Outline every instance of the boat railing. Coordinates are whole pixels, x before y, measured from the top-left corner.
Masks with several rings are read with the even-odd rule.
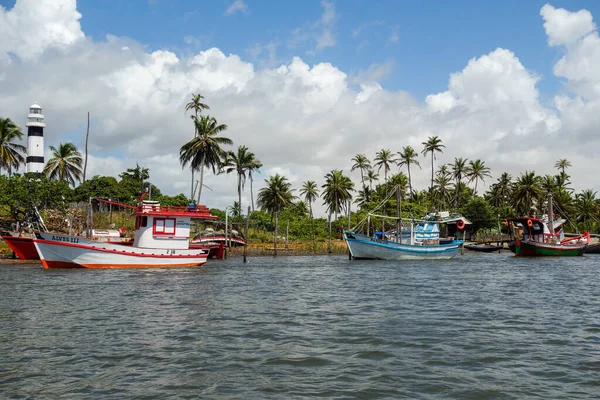
[[[161,205],[157,203],[148,203],[144,202],[136,207],[136,213],[151,213],[182,214],[186,214],[200,218],[218,218],[218,216],[214,216],[210,214],[209,208],[203,205],[174,206],[166,205]]]

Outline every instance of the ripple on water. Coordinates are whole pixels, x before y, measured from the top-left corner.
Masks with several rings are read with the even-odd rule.
[[[214,398],[302,398],[307,397],[370,398],[551,398],[555,399],[594,398],[600,391],[600,281],[600,258],[521,260],[506,254],[468,255],[446,262],[405,263],[349,261],[344,257],[250,258],[246,266],[238,259],[210,262],[202,268],[150,270],[46,271],[39,268],[0,266],[0,389],[7,398],[71,398],[94,397],[113,399]]]

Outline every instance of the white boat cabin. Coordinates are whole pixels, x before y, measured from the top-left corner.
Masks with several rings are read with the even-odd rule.
[[[161,206],[157,201],[143,201],[138,208],[136,212],[135,234],[133,246],[141,248],[172,249],[189,249],[191,218],[217,218],[212,216],[206,207],[202,206],[174,207],[170,206]]]

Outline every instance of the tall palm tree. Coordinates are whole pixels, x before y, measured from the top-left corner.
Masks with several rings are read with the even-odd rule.
[[[587,189],[581,193],[576,195],[576,201],[575,205],[577,221],[583,223],[583,224],[588,233],[591,229],[591,222],[597,222],[598,218],[598,213],[599,201],[596,197],[597,192]]]
[[[534,171],[526,171],[516,180],[513,192],[513,204],[516,211],[522,215],[530,215],[534,213],[534,205],[546,196],[546,194],[541,187],[541,178],[536,175]]]
[[[366,180],[369,181],[369,188],[371,192],[373,189],[373,182],[375,182],[379,180],[379,174],[375,173],[376,172],[372,169],[370,169],[367,171]]]
[[[446,205],[450,202],[452,189],[450,174],[443,174],[437,174],[434,180],[433,195],[434,193],[433,200],[438,200],[438,205],[441,206],[441,209],[446,209]]]
[[[261,161],[259,159],[255,158],[253,152],[252,155],[253,159],[250,160],[247,170],[248,172],[248,177],[250,180],[251,203],[252,207],[252,211],[254,211],[254,206],[253,185],[253,172],[258,172],[263,165]]]
[[[565,169],[572,166],[572,164],[566,159],[560,159],[555,163],[554,167],[560,170],[560,172],[565,173]]]
[[[190,162],[192,169],[200,169],[200,178],[197,203],[200,203],[203,184],[204,167],[212,168],[214,174],[216,169],[220,165],[221,159],[225,157],[226,153],[221,147],[223,145],[233,145],[231,139],[217,135],[227,129],[227,125],[223,124],[219,125],[214,117],[208,116],[201,116],[198,118],[194,117],[193,118],[197,134],[193,139],[182,146],[180,150],[180,162],[183,168]]]
[[[304,182],[302,187],[300,193],[303,197],[305,202],[309,204],[310,215],[313,219],[313,213],[312,204],[316,199],[319,195],[319,190],[315,181],[311,180]]]
[[[399,158],[397,161],[399,167],[406,166],[408,171],[408,177],[409,187],[411,198],[413,194],[410,165],[413,164],[421,168],[417,158],[419,154],[410,146],[404,146],[401,152],[398,152]]]
[[[286,177],[277,174],[274,176],[270,176],[268,180],[265,179],[266,186],[261,189],[260,190],[257,197],[257,203],[259,207],[275,216],[275,227],[274,242],[275,256],[277,253],[278,217],[280,210],[292,204],[295,197],[292,192],[294,191],[291,186]]]
[[[508,172],[504,172],[498,179],[497,182],[491,185],[488,193],[485,198],[495,207],[502,207],[508,205],[511,196],[512,190],[512,177]]]
[[[467,159],[465,159],[461,158],[455,158],[454,162],[451,167],[452,169],[452,175],[455,180],[455,207],[458,207],[458,197],[460,192],[462,180],[463,176],[465,176],[467,172]]]
[[[426,142],[422,142],[424,147],[421,153],[425,156],[427,156],[427,153],[431,153],[431,183],[430,190],[432,190],[434,183],[434,166],[435,152],[443,153],[442,149],[446,146],[442,144],[442,140],[437,136],[430,136]]]
[[[81,154],[73,143],[69,142],[65,143],[60,143],[58,149],[50,145],[50,149],[52,152],[52,158],[49,159],[42,173],[50,180],[57,180],[67,182],[69,185],[74,187],[76,182],[81,180],[83,171],[82,170],[83,158]]]
[[[352,195],[350,192],[354,191],[354,184],[349,177],[345,176],[342,170],[333,170],[325,176],[325,184],[322,185],[323,191],[321,196],[324,200],[323,204],[327,206],[327,212],[335,214],[335,220],[337,220],[337,215],[345,209],[347,210],[348,202],[352,199]]]
[[[384,183],[387,183],[387,174],[390,169],[391,164],[395,162],[391,151],[387,149],[383,149],[376,153],[375,161],[377,162],[373,165],[378,168],[378,172],[383,168],[384,170]]]
[[[221,166],[222,170],[227,173],[236,172],[237,176],[238,203],[241,210],[241,193],[244,188],[248,173],[254,166],[257,160],[255,156],[246,146],[243,145],[238,147],[237,152],[228,151],[224,160]]]
[[[201,101],[205,98],[199,94],[195,94],[191,93],[192,100],[185,105],[185,112],[192,110],[194,111],[194,116],[197,120],[198,116],[198,113],[206,109],[211,109],[208,105]],[[194,177],[194,168],[191,169],[192,174],[191,181],[191,193],[190,200],[193,200],[194,196],[194,186],[195,182]],[[194,123],[194,137],[198,136],[197,135],[197,129]]]
[[[369,159],[364,155],[362,154],[357,154],[351,159],[354,163],[351,168],[351,172],[357,169],[359,169],[361,174],[361,183],[364,188],[365,185],[364,172],[369,170],[371,167]]]
[[[21,129],[8,118],[0,118],[0,169],[6,169],[9,175],[12,173],[13,168],[17,170],[20,164],[25,164],[25,157],[20,153],[26,153],[27,150],[25,146],[13,142],[16,140],[20,140],[24,137]]]
[[[473,160],[469,161],[469,165],[467,169],[467,176],[471,182],[475,181],[474,193],[477,195],[477,189],[478,181],[481,180],[485,182],[484,177],[491,177],[490,168],[485,166],[485,162],[484,162],[479,159],[473,161]]]

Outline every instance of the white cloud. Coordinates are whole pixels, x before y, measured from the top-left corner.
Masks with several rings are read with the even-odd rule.
[[[225,12],[225,15],[231,15],[236,13],[237,12],[247,13],[248,11],[248,7],[244,0],[236,0],[230,5],[229,5]]]
[[[581,38],[591,32],[596,30],[596,26],[593,22],[591,13],[586,10],[581,10],[577,12],[570,12],[561,8],[557,9],[549,4],[545,4],[541,9],[540,14],[545,20],[544,26],[548,39],[549,45],[565,45]]]
[[[21,0],[16,2],[12,10],[8,11],[0,5],[0,55],[11,52],[24,59],[30,59],[40,55],[49,48],[63,49],[84,37],[79,21],[81,14],[76,11],[76,0]]]
[[[14,44],[0,35],[1,51],[14,53],[13,61],[3,64],[0,79],[0,111],[23,127],[28,107],[35,100],[43,106],[46,119],[46,146],[72,140],[82,150],[87,112],[91,112],[90,155],[88,175],[115,175],[138,164],[150,169],[151,179],[165,194],[189,193],[190,173],[179,166],[179,148],[193,136],[193,127],[183,109],[191,94],[200,92],[211,107],[210,114],[229,127],[225,134],[238,145],[247,145],[265,165],[255,179],[255,195],[272,172],[284,173],[298,190],[306,179],[322,184],[324,175],[336,167],[350,173],[351,157],[362,152],[372,159],[377,151],[385,147],[395,152],[409,144],[419,151],[429,135],[438,135],[446,146],[435,165],[453,161],[454,157],[482,158],[496,177],[506,170],[514,175],[532,169],[539,173],[552,173],[555,159],[568,158],[574,165],[570,171],[576,188],[589,187],[600,189],[588,169],[595,167],[600,113],[600,76],[592,66],[600,63],[600,41],[595,30],[570,41],[554,72],[565,78],[568,91],[554,98],[555,109],[540,103],[537,86],[540,76],[526,68],[512,51],[500,48],[466,62],[464,69],[450,74],[447,91],[427,96],[425,103],[402,91],[392,92],[379,83],[391,70],[392,64],[376,64],[352,77],[331,63],[308,64],[299,57],[261,68],[235,54],[225,54],[215,47],[184,57],[167,50],[149,52],[134,40],[111,36],[97,43],[84,37],[78,25],[72,40],[66,35],[51,36],[35,51],[25,51],[25,42]],[[235,176],[206,174],[205,182],[212,190],[203,191],[203,203],[221,208],[237,199]],[[51,26],[57,21],[79,21],[80,14],[68,4],[60,13],[42,13],[36,21],[40,27]],[[421,157],[423,169],[412,170],[414,185],[419,189],[427,187],[430,173],[428,159]],[[32,3],[20,0],[14,8],[0,13],[3,22],[23,15],[23,7]],[[11,25],[11,37],[20,37],[31,29],[26,25]],[[336,21],[328,8],[320,21]],[[249,203],[248,187],[242,200],[244,209]],[[324,209],[319,203],[314,210],[321,215]],[[351,175],[357,183],[360,175],[355,171]]]

